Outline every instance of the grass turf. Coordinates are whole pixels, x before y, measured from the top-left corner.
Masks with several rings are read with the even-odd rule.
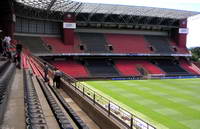
[[[200,79],[178,79],[174,80],[142,80],[108,81],[88,81],[84,82],[90,87],[116,102],[123,107],[133,113],[147,121],[158,128],[165,129],[169,128],[170,129],[200,129]]]

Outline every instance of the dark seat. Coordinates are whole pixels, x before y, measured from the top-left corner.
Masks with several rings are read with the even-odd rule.
[[[155,53],[164,54],[170,54],[175,53],[171,50],[169,42],[167,37],[163,36],[145,36],[145,38],[152,46],[155,50]]]
[[[15,39],[19,40],[22,45],[27,47],[32,53],[50,53],[50,51],[42,44],[44,44],[40,37],[35,37],[21,36],[16,36]]]
[[[118,71],[114,68],[113,64],[112,64],[108,61],[103,59],[99,60],[92,59],[90,60],[86,60],[86,65],[91,75],[95,77],[110,77],[119,76],[119,75]]]
[[[109,52],[107,48],[105,47],[108,46],[108,45],[105,38],[103,34],[97,33],[78,33],[79,36],[82,44],[84,44],[86,47],[85,52],[92,53],[107,53]]]
[[[178,74],[176,75],[181,74],[190,74],[182,68],[180,67],[178,63],[171,60],[156,60],[157,65],[164,71],[168,74]]]

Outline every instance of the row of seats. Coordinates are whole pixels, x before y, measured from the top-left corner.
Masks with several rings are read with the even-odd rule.
[[[65,45],[63,42],[61,38],[57,37],[43,37],[41,38],[42,40],[50,50],[54,53],[67,53],[65,52],[70,53],[79,53],[83,52],[79,49],[78,45],[79,47],[80,43],[80,42],[78,37],[76,36],[75,35],[74,45]]]
[[[65,61],[54,61],[50,63],[65,73],[71,75],[73,77],[85,77],[89,76],[87,71],[84,66],[77,62],[72,60],[69,60]]]
[[[140,73],[137,69],[137,65],[134,60],[125,60],[127,61],[121,60],[117,60],[115,63],[116,66],[120,73],[121,73],[125,76],[139,76],[140,74]]]
[[[80,129],[89,129],[87,126],[81,119],[77,114],[66,101],[65,99],[64,101],[64,99],[58,92],[55,88],[51,87],[50,86],[51,89],[54,93],[58,99],[61,103],[64,108],[72,119]]]
[[[61,38],[51,37],[42,37],[43,42],[52,48],[52,52],[57,53],[79,53],[83,52],[90,53],[107,53],[111,52],[116,53],[147,53],[145,54],[153,53],[166,54],[179,53],[183,53],[188,54],[187,48],[179,48],[176,43],[169,39],[168,37],[164,36],[151,36],[143,35],[123,34],[113,34],[93,33],[76,33],[75,35],[74,44],[72,45],[64,45],[64,44]]]
[[[146,74],[165,74],[165,72],[164,72],[158,67],[147,61],[143,60],[117,60],[116,62],[116,66],[121,73],[126,76],[138,76],[142,75],[140,71],[138,70],[142,68],[145,70]]]
[[[13,76],[14,78],[15,69],[15,65],[11,63],[10,63],[6,65],[2,71],[2,69],[0,71],[1,71],[0,74],[0,124],[1,122],[5,112],[7,100],[8,100],[9,89],[10,85],[12,82]],[[0,68],[3,68],[1,66],[0,66]]]
[[[111,44],[113,47],[113,53],[153,53],[150,51],[149,44],[144,38],[142,35],[131,35],[125,34],[127,35],[119,34],[105,34],[105,36],[109,44]]]
[[[175,74],[180,75],[180,74],[185,75],[189,74],[188,72],[181,67],[180,66],[178,61],[166,60],[168,59],[164,60],[166,59],[163,59],[159,60],[154,60],[153,64],[154,63],[164,71],[168,74],[173,74],[171,75]]]
[[[190,63],[187,61],[183,59],[181,61],[180,59],[180,64],[182,68],[183,68],[187,71],[193,74],[200,74],[200,70],[197,66],[192,63]]]
[[[71,129],[75,128],[74,126],[69,119],[68,114],[70,117],[70,119],[72,119],[80,129],[89,129],[86,125],[74,111],[59,93],[57,90],[52,87],[48,88],[47,83],[45,83],[43,79],[38,76],[36,76],[36,77],[48,103],[61,129]],[[41,108],[39,100],[32,81],[30,72],[26,69],[24,73],[25,83],[25,93],[26,97],[25,98],[27,113],[26,112],[27,121],[26,121],[29,128],[38,128],[47,129],[45,121],[45,118],[43,117],[42,110],[40,111]],[[30,67],[36,75],[43,75],[42,67],[43,67],[41,63],[39,63],[39,60],[34,60],[33,58],[29,59],[32,67]],[[67,111],[68,115],[65,114],[61,107],[61,105]],[[57,101],[53,96],[57,96],[58,101]],[[48,68],[52,70],[51,66]],[[58,102],[59,101],[60,101],[60,105]]]
[[[91,76],[100,77],[115,76],[120,76],[119,72],[115,69],[115,66],[111,63],[113,62],[103,59],[100,60],[96,59],[89,59],[85,60],[85,65],[87,68]]]
[[[169,53],[174,53],[174,52],[170,47],[169,42],[167,37],[163,36],[145,36],[145,39],[150,43],[153,48],[155,52],[155,53],[159,53],[163,54],[164,52],[164,54]]]
[[[64,113],[59,105],[49,90],[45,85],[47,85],[40,79],[38,79],[40,85],[46,98],[48,103],[49,103],[49,107],[50,106],[53,113],[61,129],[73,129],[73,127],[71,123],[70,122],[70,121]]]
[[[194,65],[200,69],[200,63],[196,62],[193,62]]]
[[[170,60],[153,60],[152,62],[147,60],[142,60],[124,59],[114,60],[98,59],[87,59],[82,62],[82,64],[75,61],[71,59],[72,60],[62,61],[57,61],[50,63],[61,70],[65,73],[71,75],[71,76],[76,78],[89,77],[108,77],[129,76],[138,76],[150,74],[158,75],[158,74],[162,75],[167,74],[187,74],[185,75],[194,74],[200,74],[200,72],[199,71],[195,69],[195,65],[191,65],[181,60],[179,61],[181,62]]]
[[[104,34],[98,33],[77,33],[80,39],[82,45],[83,44],[85,47],[85,52],[90,53],[105,53],[109,52],[107,48],[105,47],[108,45],[106,40],[104,36]]]
[[[32,53],[49,53],[50,51],[45,47],[44,43],[41,39],[40,37],[36,37],[24,36],[15,36],[15,39],[19,41],[24,47],[29,49]]]
[[[1,74],[9,63],[9,62],[5,60],[6,61],[0,61],[0,74]]]
[[[25,72],[24,70],[24,87],[25,93],[24,91],[25,100],[24,98],[25,106],[26,122],[27,128],[32,129],[30,128],[34,129],[35,128],[46,129],[48,128],[44,114],[36,91],[33,85],[32,78],[31,80],[31,75],[30,71],[26,70]]]

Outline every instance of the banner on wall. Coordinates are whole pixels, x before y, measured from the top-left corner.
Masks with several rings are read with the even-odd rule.
[[[188,28],[179,28],[179,34],[188,34],[188,30],[189,32]]]
[[[63,28],[66,29],[76,29],[76,23],[70,23],[64,22],[63,24]]]
[[[12,18],[13,22],[16,22],[16,15],[14,14],[13,13]]]

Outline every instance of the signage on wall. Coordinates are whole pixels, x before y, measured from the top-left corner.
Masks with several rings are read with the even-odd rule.
[[[16,22],[16,15],[14,14],[13,13],[12,18],[13,22]]]
[[[76,23],[70,23],[64,22],[63,24],[63,28],[66,29],[76,29]]]
[[[188,34],[188,28],[179,28],[179,34]]]
[[[185,25],[186,23],[186,21],[182,21],[182,25]]]
[[[67,18],[72,18],[72,15],[71,14],[67,14]]]

